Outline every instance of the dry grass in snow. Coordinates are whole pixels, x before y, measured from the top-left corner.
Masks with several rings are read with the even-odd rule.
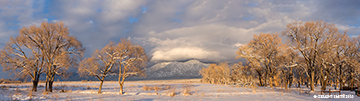
[[[171,100],[210,101],[215,101],[222,100],[226,101],[251,100],[275,100],[273,101],[283,100],[351,100],[355,101],[360,99],[356,96],[350,99],[316,99],[312,97],[315,95],[320,94],[317,87],[316,91],[309,94],[304,93],[309,89],[305,87],[299,88],[291,88],[288,90],[276,87],[272,89],[267,87],[252,87],[248,88],[242,87],[234,87],[226,85],[218,85],[198,83],[183,82],[179,80],[175,80],[172,82],[169,80],[165,81],[136,81],[126,82],[124,86],[125,95],[119,95],[119,86],[117,82],[105,82],[103,86],[103,91],[101,94],[97,94],[98,86],[99,82],[56,82],[54,86],[54,90],[52,93],[48,92],[44,92],[43,84],[41,82],[37,92],[31,92],[31,84],[0,84],[0,100],[51,100],[55,101],[60,100],[60,101],[67,100],[122,100],[126,101],[133,100]],[[343,91],[342,94],[354,94],[353,91]]]

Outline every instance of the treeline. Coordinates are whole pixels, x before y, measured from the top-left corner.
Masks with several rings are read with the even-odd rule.
[[[314,91],[314,87],[320,84],[322,90],[325,90],[327,85],[334,84],[336,88],[341,88],[347,85],[351,87],[355,85],[359,85],[360,67],[359,69],[360,57],[360,45],[359,36],[351,37],[346,34],[346,30],[344,33],[340,33],[335,25],[320,21],[299,22],[295,20],[295,22],[288,24],[285,30],[281,34],[275,33],[261,33],[258,35],[254,35],[254,38],[248,43],[239,47],[239,49],[236,53],[238,58],[242,58],[246,59],[246,64],[239,63],[229,67],[227,63],[213,64],[208,67],[201,70],[200,73],[203,77],[204,82],[221,84],[238,83],[248,83],[257,84],[260,86],[279,87],[279,86],[287,88],[292,86],[293,84],[310,86],[310,90]],[[287,40],[281,40],[283,36]]]
[[[141,76],[145,77],[144,69],[148,60],[148,58],[142,46],[133,44],[128,39],[121,39],[120,43],[111,42],[102,49],[100,50],[96,50],[91,57],[83,59],[82,60],[85,49],[80,41],[75,37],[69,35],[68,27],[63,24],[65,23],[61,22],[52,23],[44,22],[38,27],[34,25],[22,28],[19,33],[15,38],[11,37],[9,42],[0,51],[0,61],[3,71],[13,74],[18,78],[32,77],[31,78],[33,85],[32,91],[37,91],[37,88],[41,74],[46,74],[46,78],[45,91],[52,92],[53,84],[55,76],[58,75],[63,77],[67,77],[69,73],[66,71],[70,68],[78,68],[78,73],[82,76],[93,76],[97,78],[101,81],[98,93],[101,93],[101,88],[105,77],[109,75],[118,75],[120,88],[119,94],[123,94],[123,87],[125,78],[132,76]]]

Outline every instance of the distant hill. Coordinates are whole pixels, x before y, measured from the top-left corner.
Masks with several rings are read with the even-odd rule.
[[[177,79],[182,79],[197,78],[201,78],[201,76],[199,72],[202,68],[210,66],[209,65],[209,63],[204,63],[194,59],[185,61],[177,62],[178,61],[170,62],[161,62],[155,63],[146,68],[146,71],[147,77],[145,78],[131,77],[125,79],[129,80],[158,80]],[[75,81],[86,80],[99,81],[94,77],[90,77],[92,76],[86,77],[80,77],[77,73],[73,73],[70,77],[66,79],[62,79],[62,78],[57,76],[55,79],[59,79],[61,81]],[[119,76],[115,75],[117,76],[109,76],[104,79],[106,80],[110,80],[117,81]]]
[[[145,79],[174,79],[193,78],[200,78],[201,76],[199,73],[199,72],[202,68],[210,66],[208,65],[210,64],[203,63],[197,60],[189,60],[185,62],[164,62],[158,63],[146,69],[147,78]]]

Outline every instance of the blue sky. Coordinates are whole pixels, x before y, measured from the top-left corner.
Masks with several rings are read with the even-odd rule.
[[[118,42],[122,38],[127,38],[135,43],[143,46],[148,54],[152,56],[152,61],[159,61],[163,60],[168,61],[182,60],[192,58],[213,62],[226,61],[235,61],[235,53],[239,45],[249,42],[254,34],[259,34],[260,32],[271,33],[280,32],[284,30],[286,25],[294,21],[301,21],[322,20],[326,22],[335,24],[341,32],[347,30],[350,36],[360,35],[360,0],[91,0],[93,1],[85,0],[0,0],[0,47],[3,47],[5,43],[9,41],[10,36],[17,37],[19,29],[33,25],[38,25],[42,22],[46,21],[51,22],[63,21],[69,28],[71,35],[75,36],[83,43],[86,49],[85,57],[89,56],[95,49],[99,49],[103,47],[110,41]]]

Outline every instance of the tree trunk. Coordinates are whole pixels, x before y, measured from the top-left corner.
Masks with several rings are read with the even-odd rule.
[[[343,86],[343,82],[342,75],[343,77],[342,72],[343,72],[342,69],[342,65],[340,63],[339,69],[340,73],[339,71],[340,75],[339,76],[339,81],[340,85],[339,90],[341,90]]]
[[[267,87],[268,81],[267,73],[265,72],[266,73],[263,79],[264,81],[264,86]]]
[[[335,77],[335,81],[334,85],[335,83],[334,89],[336,90],[338,87],[337,83],[337,79]]]
[[[283,79],[284,81],[285,79],[285,85],[284,86],[286,90],[288,89],[288,85],[287,87],[288,83],[288,78],[287,80],[285,75]]]
[[[103,86],[103,80],[100,80],[101,82],[99,87],[98,94],[101,94],[102,84]]]
[[[119,73],[118,81],[120,86],[119,94],[122,95],[123,93],[123,82],[121,80],[122,75]]]
[[[45,84],[46,91],[49,91],[50,84],[51,76],[52,75],[51,72],[51,66],[49,63],[47,68],[48,70],[46,72],[46,86]]]
[[[288,80],[287,78],[287,85],[285,85],[289,87],[287,88],[291,88],[292,82],[290,75]]]
[[[261,81],[261,76],[258,77],[260,85],[261,86],[263,86],[262,79]]]
[[[306,84],[307,88],[309,88],[310,80],[311,82],[310,77],[307,77],[307,81]]]
[[[328,83],[330,75],[330,71],[327,71],[326,74],[326,78],[323,79],[325,80],[321,83],[323,84],[321,90],[326,90],[326,87]]]
[[[350,86],[353,91],[354,83],[354,72],[351,67],[350,76]]]
[[[310,87],[311,91],[314,91],[314,81],[315,71],[313,69],[311,72],[311,76]]]
[[[35,73],[35,78],[33,80],[33,86],[32,91],[35,91],[36,93],[37,89],[39,80],[40,74]]]
[[[319,80],[317,76],[315,76],[314,82],[315,82],[314,86],[317,87],[319,82]]]
[[[298,87],[300,88],[301,85],[303,85],[302,79],[303,80],[301,76],[299,78],[298,84],[299,83]]]
[[[341,90],[343,86],[343,82],[341,78],[339,82],[340,84],[339,90],[340,89]]]
[[[123,83],[120,83],[120,89],[119,94],[122,95],[123,95]]]
[[[51,79],[49,82],[49,92],[52,92],[53,85],[53,81]]]
[[[289,77],[288,81],[289,79],[289,88],[291,88],[293,79],[293,72],[292,74],[293,67],[291,67]]]
[[[326,79],[324,73],[323,74],[323,69],[324,68],[320,67],[320,72],[319,70],[320,74],[320,80],[321,86],[321,90],[326,90],[326,86],[325,79]]]
[[[98,76],[99,81],[100,80],[100,84],[98,92],[98,94],[101,94],[101,91],[104,80],[105,76],[103,76],[100,78]]]
[[[35,92],[37,91],[38,82],[35,78],[35,80],[33,80],[33,84],[32,91],[36,91]]]
[[[339,84],[338,83],[339,78],[337,77],[339,77],[338,70],[337,68],[335,69],[336,71],[335,84],[335,89],[339,88]]]
[[[49,78],[47,74],[46,77],[46,82],[45,87],[45,91],[48,91],[48,83],[49,85],[48,81],[49,83]]]
[[[279,75],[275,75],[273,80],[274,80],[275,87],[278,87],[279,86],[278,79]]]
[[[269,77],[269,82],[270,88],[273,88],[273,82],[272,84],[273,78],[271,77]]]
[[[301,85],[304,85],[304,81],[305,83],[304,79],[305,78],[301,76],[300,78],[301,80],[300,81]]]
[[[326,90],[327,83],[328,79],[326,79],[322,82],[322,86],[321,90]]]
[[[50,75],[49,84],[49,92],[52,92],[53,88],[53,84],[55,75],[55,73],[53,73]]]
[[[121,96],[124,92],[123,91],[124,82],[126,77],[125,75],[125,72],[123,72],[122,75],[120,75],[119,76],[119,81],[120,89],[119,93]],[[120,76],[122,77],[120,79]]]

